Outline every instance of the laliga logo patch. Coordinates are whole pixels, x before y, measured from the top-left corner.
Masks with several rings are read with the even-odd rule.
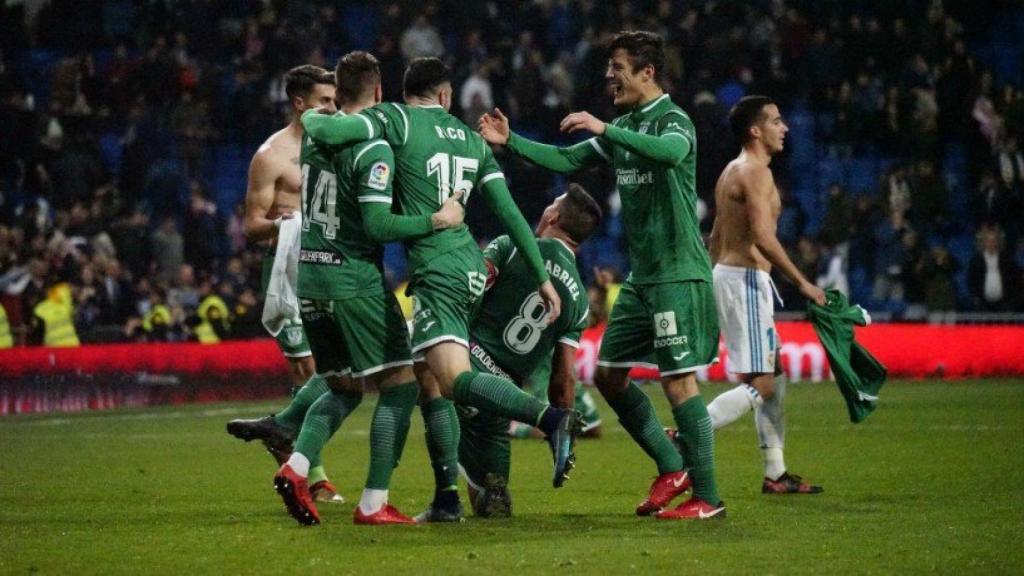
[[[371,169],[367,185],[371,188],[382,191],[386,189],[390,172],[389,166],[383,162],[377,162]]]

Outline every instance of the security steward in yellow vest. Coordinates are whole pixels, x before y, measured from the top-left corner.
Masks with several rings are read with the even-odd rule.
[[[35,306],[33,321],[36,325],[37,330],[42,332],[42,342],[45,347],[75,347],[81,345],[74,324],[74,306],[72,302],[70,286],[66,283],[59,283],[49,288],[47,292],[47,298]]]
[[[223,299],[215,294],[208,294],[201,302],[197,310],[197,314],[200,320],[199,324],[194,327],[194,332],[199,342],[204,344],[219,343],[229,332],[229,310]]]
[[[2,304],[0,304],[0,349],[11,348],[13,347],[13,339],[6,311]]]

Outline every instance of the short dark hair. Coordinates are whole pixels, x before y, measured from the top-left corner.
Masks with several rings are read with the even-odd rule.
[[[403,81],[403,91],[406,96],[428,96],[443,83],[451,81],[451,71],[441,60],[435,57],[421,57],[411,61],[405,71]]]
[[[336,99],[341,103],[351,103],[359,100],[374,90],[381,81],[381,74],[378,59],[370,53],[365,51],[353,51],[344,55],[338,60],[335,70]]]
[[[732,133],[740,144],[746,144],[751,138],[749,128],[762,120],[765,115],[764,108],[775,103],[771,98],[761,95],[750,95],[742,98],[731,108],[729,115],[729,122]]]
[[[664,64],[664,42],[660,35],[647,31],[621,31],[613,37],[607,50],[610,58],[616,50],[621,49],[625,50],[629,56],[633,72],[650,65],[655,69],[654,79],[659,80]]]
[[[573,183],[568,186],[566,194],[559,207],[559,216],[558,225],[576,244],[582,244],[597,228],[600,224],[603,216],[601,208],[595,199],[580,185]]]
[[[334,75],[330,72],[320,67],[312,65],[303,65],[290,69],[285,75],[285,92],[290,100],[296,96],[305,97],[309,96],[315,85],[322,84],[334,85]]]

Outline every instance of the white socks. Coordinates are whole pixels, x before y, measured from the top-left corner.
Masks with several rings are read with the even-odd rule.
[[[766,477],[775,480],[786,471],[783,454],[784,442],[784,418],[783,403],[786,386],[786,380],[784,375],[779,375],[774,378],[775,392],[773,398],[764,402],[755,412],[755,424],[761,445]]]
[[[367,515],[371,515],[377,512],[387,503],[389,491],[385,490],[373,489],[365,488],[362,493],[359,507],[363,514]]]
[[[290,466],[296,473],[303,478],[308,477],[310,465],[309,459],[297,452],[293,452],[286,464]]]
[[[714,429],[720,428],[736,420],[752,409],[757,410],[765,402],[757,390],[748,384],[741,384],[715,398],[707,408]]]

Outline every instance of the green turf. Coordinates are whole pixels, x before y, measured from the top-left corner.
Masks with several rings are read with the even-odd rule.
[[[882,391],[883,406],[863,424],[852,426],[832,384],[791,384],[787,402],[788,432],[787,461],[792,470],[826,486],[821,496],[762,497],[760,458],[750,416],[717,433],[717,470],[729,518],[713,522],[667,522],[633,516],[633,508],[643,497],[655,470],[604,407],[606,437],[579,445],[579,468],[561,491],[550,489],[550,459],[541,441],[516,441],[512,487],[516,517],[511,520],[469,520],[461,525],[357,528],[350,520],[365,475],[371,396],[347,422],[324,454],[328,472],[350,502],[321,506],[322,526],[302,529],[287,515],[271,487],[272,459],[256,445],[240,443],[223,432],[226,419],[270,411],[271,404],[214,405],[57,416],[0,418],[0,573],[201,573],[336,574],[511,573],[618,574],[632,569],[645,573],[1011,573],[1024,566],[1024,381],[892,382]],[[416,414],[404,461],[396,473],[391,502],[409,514],[422,510],[432,493],[420,418]],[[665,424],[671,421],[659,389],[648,386]],[[708,386],[705,395],[710,399],[725,387]]]

